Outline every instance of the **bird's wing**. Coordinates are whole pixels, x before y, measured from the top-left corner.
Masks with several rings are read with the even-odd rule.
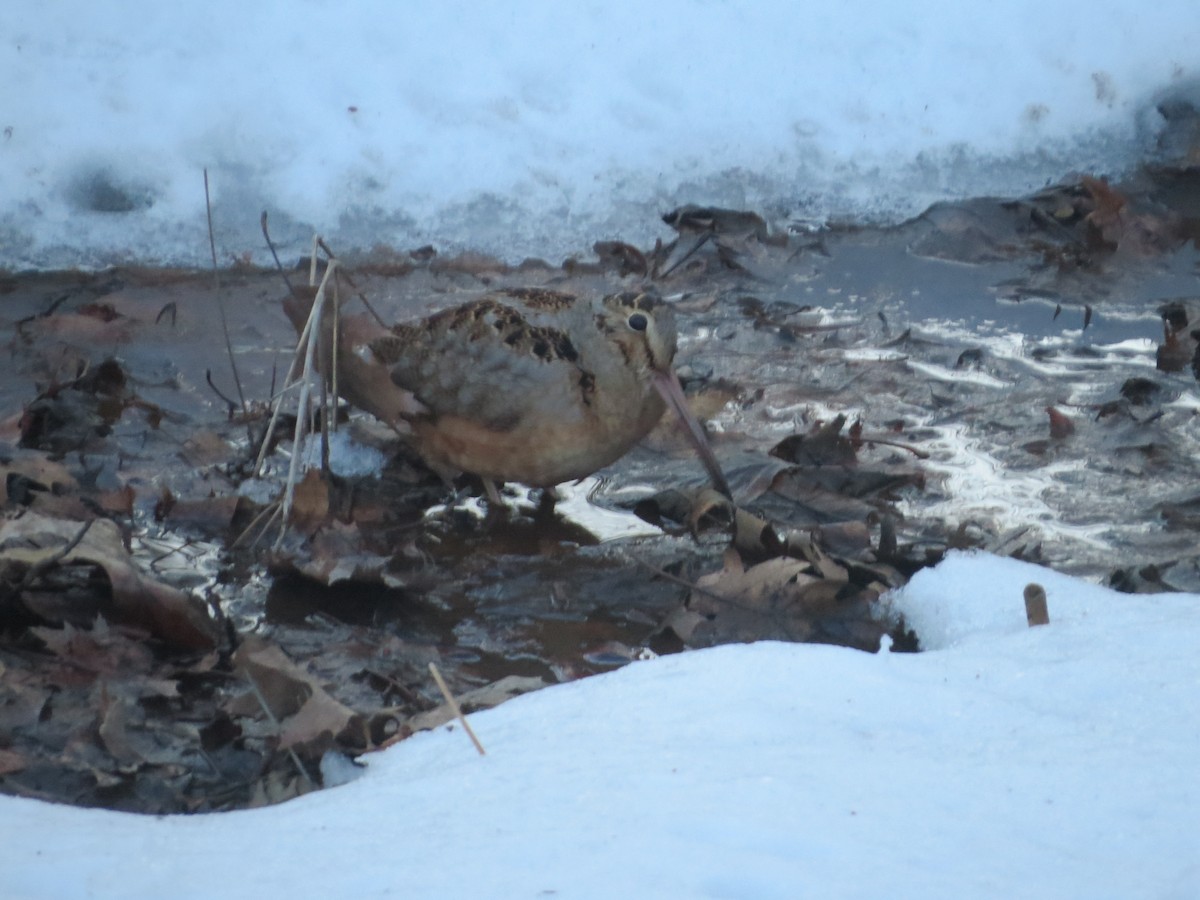
[[[516,428],[532,414],[559,420],[581,416],[592,388],[590,375],[581,368],[578,353],[566,330],[547,323],[544,317],[532,316],[492,297],[440,312],[417,324],[396,326],[389,335],[371,344],[376,357],[389,366],[393,383],[414,394],[435,416],[452,415],[468,419],[502,432]]]

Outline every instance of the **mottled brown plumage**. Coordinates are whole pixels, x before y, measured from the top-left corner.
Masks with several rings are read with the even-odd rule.
[[[545,289],[508,289],[438,313],[416,323],[399,325],[370,345],[375,358],[389,367],[393,383],[414,395],[426,409],[408,417],[419,451],[436,467],[473,473],[488,479],[545,487],[583,477],[615,461],[654,427],[666,408],[665,398],[685,416],[696,440],[704,435],[687,410],[670,366],[676,350],[676,325],[672,309],[653,292],[623,292],[596,300]],[[705,463],[722,490],[727,490],[705,442]]]

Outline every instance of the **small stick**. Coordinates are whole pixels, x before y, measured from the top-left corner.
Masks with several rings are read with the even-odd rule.
[[[232,418],[237,408],[237,404],[229,398],[223,394],[213,381],[212,376],[211,369],[206,369],[206,381],[211,390],[223,401],[228,405],[228,416]]]
[[[210,197],[208,171],[206,166],[203,170],[203,174],[206,208],[207,225],[215,287],[219,291],[221,286],[215,244]]]
[[[264,210],[261,215],[260,220],[260,224],[263,235],[269,249],[272,255],[278,270],[287,288],[290,295],[294,293],[292,286],[283,267],[273,242],[269,236],[268,225],[268,213]]]
[[[262,509],[230,545],[230,549],[239,546],[262,521],[266,518],[258,537],[252,541],[251,546],[256,545],[258,541],[269,529],[280,512],[280,506],[278,502],[273,502]]]
[[[1024,598],[1027,622],[1030,627],[1049,624],[1047,600],[1046,592],[1040,584],[1030,583],[1024,588]]]
[[[242,387],[230,336],[224,302],[224,297],[221,287],[220,276],[215,246],[210,197],[208,172],[206,167],[203,174],[208,232],[219,316],[225,343],[231,366],[231,370],[243,413],[247,411],[247,405]]]
[[[66,545],[47,557],[32,566],[27,570],[18,587],[18,591],[26,589],[32,586],[38,578],[53,566],[59,563],[79,545],[96,520],[92,519],[85,522],[70,541]]]
[[[312,249],[310,254],[309,287],[317,285],[316,276],[318,261],[318,248],[322,239],[318,234],[314,234],[312,240]]]
[[[336,411],[339,395],[338,374],[340,366],[339,351],[341,306],[339,285],[341,278],[335,278],[333,288],[332,346],[330,347],[331,367],[330,378],[334,409],[334,414],[332,418],[332,427],[334,431],[338,431],[338,425]],[[323,461],[328,469],[328,427],[323,432],[324,450]],[[328,405],[322,407],[323,414],[327,412]],[[323,404],[326,397],[323,392]]]
[[[919,459],[929,459],[932,454],[921,450],[911,445],[889,439],[868,435],[863,435],[859,437],[850,439],[863,443],[867,443],[890,446],[907,451]]]
[[[371,305],[363,292],[359,290],[352,277],[346,269],[341,269],[338,274],[340,279],[344,279],[374,318],[376,322],[384,328],[389,327]],[[336,256],[323,239],[318,236],[317,239],[318,246],[325,252],[330,259],[335,259]]]
[[[282,505],[281,513],[283,526],[275,547],[281,546],[289,520],[295,493],[295,488],[299,475],[304,438],[307,431],[311,405],[310,398],[317,343],[326,299],[327,286],[336,269],[336,261],[330,261],[317,292],[307,327],[314,329],[315,333],[308,333],[302,372],[300,378],[300,392],[297,402],[298,412],[293,441],[293,447]]]
[[[486,755],[485,750],[473,731],[460,707],[450,691],[439,670],[434,662],[429,662],[429,669],[446,702],[457,717],[480,755]]]
[[[265,697],[254,678],[247,669],[243,673],[248,682],[265,715],[276,731],[277,735],[282,733],[281,724],[271,709]],[[316,783],[300,759],[294,747],[289,746],[287,750],[294,764],[305,781],[311,788],[317,788]]]
[[[709,239],[713,237],[714,232],[710,230],[705,232],[687,252],[678,260],[666,270],[658,273],[657,278],[666,278],[681,265],[685,262],[703,246]]]

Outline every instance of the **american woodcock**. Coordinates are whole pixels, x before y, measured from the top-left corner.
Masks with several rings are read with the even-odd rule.
[[[549,487],[588,475],[620,458],[658,423],[668,403],[682,417],[716,488],[730,492],[701,427],[688,408],[671,365],[676,351],[676,323],[671,307],[651,291],[629,291],[594,300],[548,289],[505,289],[410,324],[399,324],[369,345],[376,359],[389,367],[393,383],[414,395],[425,409],[407,416],[418,451],[436,467],[472,473],[489,480],[520,482],[533,487]]]

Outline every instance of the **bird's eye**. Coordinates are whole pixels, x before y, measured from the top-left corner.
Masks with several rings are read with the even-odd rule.
[[[630,315],[627,320],[628,326],[635,331],[644,332],[647,328],[649,323],[647,317],[643,313],[637,312]]]

